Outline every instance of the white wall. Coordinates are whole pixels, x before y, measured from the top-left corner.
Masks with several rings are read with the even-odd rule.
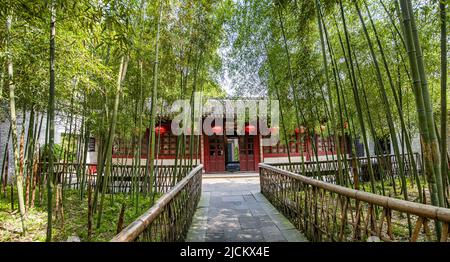
[[[126,158],[113,158],[113,163],[124,164],[128,165],[132,165],[134,160],[133,158],[129,158],[125,159]],[[162,165],[174,165],[175,163],[175,159],[155,159],[154,162],[155,164]],[[141,165],[146,165],[147,161],[147,159],[143,158],[141,158]],[[184,160],[179,160],[177,165],[184,164]],[[200,159],[198,159],[198,163],[200,163]],[[193,160],[195,164],[195,159],[193,159]]]
[[[69,116],[66,116],[60,113],[56,113],[55,118],[55,144],[61,144],[61,135],[67,131],[69,133]],[[2,168],[2,163],[3,157],[5,153],[6,141],[8,137],[8,133],[10,125],[9,118],[7,118],[0,122],[0,168]],[[24,136],[24,140],[26,144],[26,142],[29,124],[30,113],[28,111],[25,116],[25,122],[24,124],[23,113],[19,111],[17,113],[17,131],[19,142],[23,127],[25,127]],[[38,115],[35,115],[35,123],[38,122],[38,123],[37,130],[41,124],[39,139],[37,139],[39,146],[42,146],[45,142],[45,133],[47,121],[47,117],[45,112],[42,119],[42,124],[39,123],[42,115],[40,112]],[[12,142],[10,137],[8,152],[10,161],[8,169],[10,175],[14,173],[13,153],[12,148]],[[73,120],[72,127],[72,133],[79,133],[81,125],[81,119],[82,118],[78,117],[77,121]],[[77,127],[75,130],[75,123],[76,122]],[[39,133],[39,130],[34,131]]]
[[[411,145],[413,153],[421,153],[420,139],[420,135],[418,134],[414,134],[411,139]],[[375,156],[375,144],[373,140],[370,136],[368,136],[369,150],[371,156]],[[401,134],[397,134],[397,140],[399,144],[399,145],[400,155],[401,153]],[[390,154],[394,154],[394,147],[392,142],[391,140],[390,147]],[[406,144],[405,147],[405,154],[407,154]]]

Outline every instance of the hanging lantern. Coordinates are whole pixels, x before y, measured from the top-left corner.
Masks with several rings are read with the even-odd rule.
[[[277,134],[279,131],[279,127],[277,126],[273,127],[271,127],[270,130],[271,133],[273,133]]]
[[[298,128],[295,128],[295,133],[297,134],[301,133],[301,134],[305,133],[305,127],[304,126],[300,126],[300,128],[296,127]]]
[[[254,131],[255,129],[256,131],[256,127],[252,125],[249,125],[245,126],[245,131],[246,133],[250,133]]]
[[[211,128],[213,129],[212,130],[214,134],[222,134],[223,128],[220,126],[215,126]]]
[[[156,126],[154,130],[156,134],[161,134],[161,135],[167,132],[167,131],[166,127],[162,126]]]

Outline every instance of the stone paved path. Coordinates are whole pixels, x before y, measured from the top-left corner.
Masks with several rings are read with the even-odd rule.
[[[239,178],[204,178],[202,196],[192,224],[187,237],[187,242],[296,242],[300,242],[307,241],[305,237],[281,214],[276,210],[260,192],[258,177],[243,177]]]

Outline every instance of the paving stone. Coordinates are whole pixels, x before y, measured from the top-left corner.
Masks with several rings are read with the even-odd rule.
[[[265,240],[261,231],[257,229],[245,229],[240,231],[236,238],[236,241],[241,242],[262,242]]]
[[[249,209],[249,206],[244,202],[230,202],[233,203],[233,208],[238,210],[242,210]]]
[[[227,242],[258,242],[267,241],[271,242],[290,241],[306,241],[305,237],[259,192],[259,178],[240,179],[228,178],[208,178],[203,181],[203,191],[201,199],[186,239],[188,241]]]
[[[263,234],[272,234],[277,233],[281,234],[281,232],[277,226],[275,225],[271,225],[269,226],[264,226],[260,228],[259,228]]]
[[[260,193],[253,193],[254,198],[259,202],[267,202],[267,199]]]
[[[260,222],[260,226],[262,227],[271,226],[276,226],[274,222],[270,217],[271,216],[265,215],[261,216],[256,216],[256,218],[258,218]]]
[[[237,230],[238,229],[225,229],[224,232],[224,237],[226,241],[236,241],[237,237],[241,231],[241,229]]]
[[[208,207],[210,204],[210,195],[211,197],[210,193],[207,192],[203,192],[205,193],[202,193],[200,201],[198,205],[198,208],[204,207]]]
[[[236,220],[226,219],[222,219],[224,220],[209,220],[207,224],[208,230],[213,229],[224,229],[233,228],[240,229],[240,223]]]
[[[205,241],[208,242],[225,242],[225,240],[224,233],[207,233],[205,237]]]
[[[215,217],[219,215],[230,215],[234,214],[234,210],[230,208],[220,208],[210,207],[208,211],[208,216],[211,217]]]
[[[241,202],[245,201],[243,196],[242,195],[238,195],[236,196],[224,196],[222,197],[222,201],[227,202]]]
[[[244,197],[245,201],[256,201],[256,199],[253,195],[251,191],[250,192],[244,193],[241,195]]]
[[[283,215],[279,214],[268,214],[272,220],[280,230],[292,229],[296,229],[295,228],[290,221],[286,219]]]
[[[224,233],[224,229],[222,228],[217,227],[209,225],[207,225],[206,234],[222,234]]]
[[[232,215],[238,218],[243,217],[250,217],[252,216],[251,209],[236,209],[232,211]]]
[[[250,211],[253,216],[258,216],[267,215],[267,213],[263,208],[259,207],[255,208],[250,209]]]
[[[266,242],[288,242],[288,240],[280,233],[273,233],[271,234],[264,234],[263,236]]]
[[[281,230],[282,235],[290,242],[307,242],[307,238],[296,229],[290,229],[288,230]]]
[[[239,220],[240,225],[242,229],[255,229],[261,227],[260,220],[254,217],[240,217]]]

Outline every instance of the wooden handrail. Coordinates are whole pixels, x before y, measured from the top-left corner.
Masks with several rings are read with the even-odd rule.
[[[337,194],[379,206],[390,209],[411,214],[430,219],[442,221],[448,223],[450,222],[450,209],[428,205],[404,200],[388,197],[366,192],[361,191],[337,185],[328,183],[308,177],[274,167],[260,162],[259,167],[264,169],[268,169],[275,172],[295,179],[312,186],[324,189]]]
[[[304,164],[315,164],[331,163],[335,163],[339,160],[335,159],[331,159],[327,160],[321,160],[315,161],[317,160],[309,161],[305,161]],[[304,163],[300,162],[293,162],[291,163],[275,163],[272,165],[281,166],[300,165]],[[397,157],[393,154],[385,154],[381,155],[375,156],[370,156],[371,159],[373,159],[377,160],[378,158],[395,157]],[[347,158],[347,162],[349,162],[355,159],[358,160],[367,160],[367,156],[362,156],[360,157],[354,157],[356,158],[349,157]],[[416,159],[414,160],[419,161],[420,161],[419,155],[420,154],[416,152],[412,154]],[[405,154],[406,157],[409,157],[409,155]],[[341,159],[342,163],[345,159]],[[419,167],[421,163],[419,162]],[[333,155],[329,155],[330,157]]]
[[[200,164],[192,170],[191,170],[189,174],[178,183],[170,190],[161,197],[157,201],[151,208],[124,229],[111,240],[111,242],[129,242],[135,240],[155,219],[159,215],[163,212],[163,208],[178,194],[195,175],[203,169],[203,165]]]

